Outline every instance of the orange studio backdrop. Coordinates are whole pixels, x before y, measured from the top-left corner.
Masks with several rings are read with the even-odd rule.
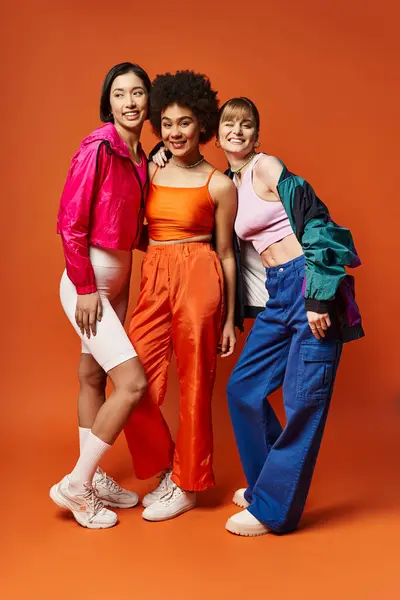
[[[3,178],[1,199],[2,291],[2,501],[2,546],[0,594],[8,600],[34,598],[158,598],[160,593],[180,599],[238,599],[248,595],[287,599],[394,600],[398,595],[397,570],[400,528],[399,501],[400,401],[399,368],[399,210],[397,174],[399,161],[399,8],[396,2],[297,0],[238,2],[136,2],[17,0],[2,5],[2,128],[1,161]],[[334,220],[352,229],[363,266],[354,273],[367,337],[345,347],[323,444],[301,528],[293,535],[242,539],[227,534],[223,526],[234,509],[230,494],[244,482],[227,410],[225,386],[245,339],[241,334],[237,355],[219,364],[213,403],[217,487],[201,496],[199,508],[176,520],[158,524],[145,523],[138,508],[120,514],[120,525],[104,533],[84,530],[50,503],[48,489],[76,460],[78,447],[76,409],[79,343],[59,304],[58,287],[65,261],[55,227],[58,204],[70,160],[82,138],[99,125],[98,108],[101,82],[112,64],[127,60],[141,64],[151,76],[185,67],[208,74],[222,101],[241,94],[252,98],[260,110],[262,151],[281,157],[290,169],[309,180],[329,208]],[[144,494],[154,483],[136,481],[123,437],[106,457],[105,468],[123,484]],[[176,428],[178,390],[175,369],[172,364],[165,413]],[[136,303],[142,254],[135,252],[130,307]],[[222,170],[226,167],[224,156],[211,142],[205,149],[206,157]],[[142,140],[146,151],[152,149],[155,139],[147,123]],[[280,394],[272,399],[283,419]]]

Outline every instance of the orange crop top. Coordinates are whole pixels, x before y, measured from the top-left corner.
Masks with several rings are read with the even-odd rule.
[[[214,227],[214,220],[215,205],[208,189],[209,182],[216,169],[211,172],[204,186],[196,187],[188,187],[184,188],[164,186],[153,183],[154,177],[159,167],[157,167],[152,178],[146,206],[146,217],[148,224],[148,233],[150,238],[155,241],[181,240],[197,236],[211,234]]]

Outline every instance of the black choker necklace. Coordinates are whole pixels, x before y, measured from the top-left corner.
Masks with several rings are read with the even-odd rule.
[[[250,156],[241,167],[235,170],[231,169],[232,174],[235,175],[239,173],[254,157],[256,154],[257,153],[253,151]]]

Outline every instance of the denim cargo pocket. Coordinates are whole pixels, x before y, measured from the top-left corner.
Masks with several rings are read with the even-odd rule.
[[[316,404],[329,398],[332,390],[334,378],[334,374],[339,353],[338,343],[332,344],[313,343],[305,342],[301,344],[298,368],[297,389],[297,396],[302,399],[308,404]]]

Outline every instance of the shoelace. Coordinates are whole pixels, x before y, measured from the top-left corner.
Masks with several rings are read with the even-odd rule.
[[[121,493],[122,489],[112,477],[108,475],[103,471],[99,468],[98,467],[98,471],[101,475],[105,485],[112,493]]]
[[[159,485],[156,488],[158,492],[162,494],[160,498],[169,491],[169,483],[171,482],[170,477],[171,472],[169,471],[165,471],[158,476],[157,477],[160,481]]]
[[[171,487],[160,499],[161,502],[168,502],[175,499],[185,492],[179,487],[171,480]]]
[[[95,517],[104,507],[104,505],[97,495],[95,488],[89,484],[83,484],[86,490],[83,496],[84,499],[93,514],[91,519]]]

